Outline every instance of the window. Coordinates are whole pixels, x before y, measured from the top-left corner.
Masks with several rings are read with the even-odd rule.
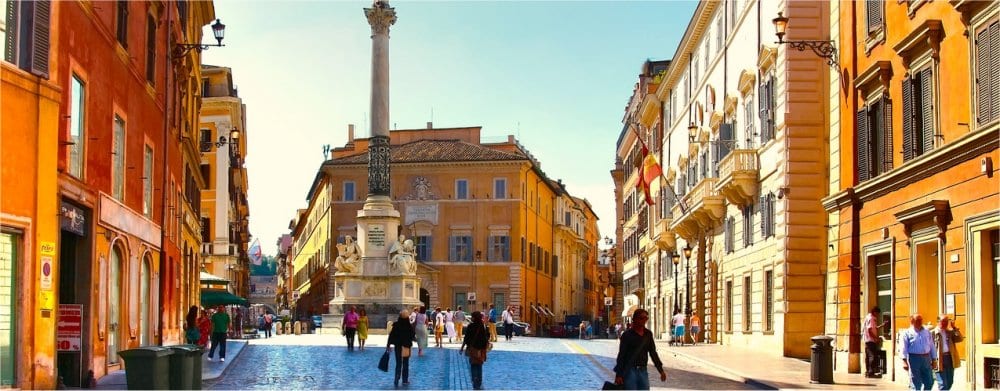
[[[140,294],[139,303],[140,307],[139,316],[139,346],[149,346],[152,340],[152,333],[150,307],[149,303],[153,300],[150,294],[150,266],[151,260],[148,256],[141,262],[140,271]]]
[[[543,268],[544,272],[547,273],[550,271],[550,264],[551,260],[549,251],[544,251],[544,255]]]
[[[760,198],[761,218],[761,232],[762,238],[767,238],[775,235],[775,195],[772,193],[767,194],[769,195]]]
[[[455,292],[454,297],[454,304],[453,302],[454,308],[460,307],[468,308],[468,302],[467,300],[468,296],[467,292],[462,291],[460,292]]]
[[[527,249],[526,240],[523,236],[521,239],[520,252],[520,261],[522,264],[526,262],[526,251]]]
[[[212,239],[210,234],[210,230],[211,220],[209,217],[201,217],[201,231],[202,243],[211,243]]]
[[[725,305],[725,331],[730,332],[732,331],[733,319],[733,280],[727,280],[725,287],[725,298],[726,296]]]
[[[351,181],[345,181],[343,184],[343,201],[355,201],[355,183]]]
[[[455,189],[456,199],[469,199],[468,188],[468,181],[464,179],[456,180],[456,187]]]
[[[73,176],[79,179],[83,179],[84,173],[85,144],[86,140],[85,127],[85,112],[84,108],[85,96],[85,85],[75,73],[72,78],[70,105],[70,144],[69,173]]]
[[[882,311],[882,320],[890,320],[892,315],[893,306],[892,295],[892,267],[891,258],[889,253],[883,253],[870,258],[869,264],[873,265],[874,285],[875,296],[876,302],[871,305],[877,305]],[[885,339],[890,339],[892,331],[891,327],[883,327],[881,330]]]
[[[149,15],[147,18],[146,63],[146,78],[149,83],[155,85],[156,67],[156,20],[153,15]]]
[[[106,339],[107,359],[108,363],[116,363],[119,361],[118,350],[120,346],[119,341],[121,336],[120,313],[121,306],[120,297],[123,279],[121,273],[121,267],[124,257],[120,249],[116,244],[111,252],[111,258],[109,262],[109,269],[108,307],[108,321]]]
[[[449,260],[453,262],[472,262],[472,253],[471,249],[472,241],[472,237],[467,235],[453,235],[449,237],[450,241],[449,246],[450,251]]]
[[[758,86],[760,110],[759,114],[761,126],[761,144],[764,144],[771,140],[775,137],[775,97],[774,86],[775,80],[773,76],[769,75],[763,78],[762,82]]]
[[[530,243],[529,246],[529,266],[531,267],[535,267],[536,265],[536,248],[534,243]]]
[[[487,255],[487,262],[510,262],[510,237],[506,235],[501,236],[489,236],[489,251]]]
[[[17,373],[18,361],[15,357],[18,350],[19,340],[16,326],[22,315],[22,309],[17,300],[17,290],[18,284],[15,280],[15,276],[19,275],[18,265],[22,262],[20,251],[21,241],[21,235],[16,232],[0,232],[0,313],[5,314],[0,320],[0,384],[6,385],[17,385]]]
[[[866,22],[868,34],[871,35],[881,30],[883,22],[883,12],[884,0],[866,0]]]
[[[4,1],[4,60],[17,66],[18,68],[40,77],[48,79],[49,73],[50,15],[51,1]]]
[[[774,287],[773,270],[767,270],[764,274],[764,320],[764,331],[773,331],[774,305],[774,296],[773,291]]]
[[[200,129],[200,152],[210,152],[213,144],[211,130],[207,129]]]
[[[724,18],[720,12],[720,14],[717,19],[716,28],[717,42],[716,52],[720,52],[723,46],[726,36],[724,28]]]
[[[127,41],[128,37],[128,16],[129,12],[128,7],[128,1],[120,0],[116,2],[117,27],[116,34],[117,40],[121,45],[122,47],[127,49],[128,45]]]
[[[991,230],[984,236],[985,248],[989,253],[982,257],[981,270],[983,270],[982,280],[985,288],[981,299],[983,319],[991,319],[995,322],[982,322],[987,326],[982,330],[984,343],[996,344],[1000,338],[1000,273],[1000,238],[1000,230]]]
[[[125,159],[125,123],[123,119],[116,114],[114,117],[113,142],[112,182],[112,190],[114,198],[120,201],[124,202]]]
[[[988,23],[978,28],[975,34],[975,77],[977,102],[976,117],[978,128],[996,122],[1000,117],[1000,24],[994,15],[992,23]]]
[[[744,206],[742,211],[743,217],[743,243],[744,247],[750,247],[753,243],[753,231],[754,227],[753,218],[754,208],[752,204],[750,205]]]
[[[903,81],[903,160],[907,161],[928,152],[934,148],[935,135],[934,126],[933,91],[933,77],[930,66],[913,73]]]
[[[734,237],[735,225],[735,219],[730,216],[726,221],[724,228],[724,242],[725,250],[726,254],[734,252],[735,248],[735,241]]]
[[[201,164],[200,167],[201,174],[203,179],[206,184],[204,190],[212,189],[211,183],[211,166],[208,164]]]
[[[499,315],[506,308],[506,302],[504,293],[494,292],[492,295],[492,303],[497,311]]]
[[[744,128],[746,147],[749,148],[753,146],[753,140],[755,139],[756,133],[754,117],[755,112],[752,94],[752,92],[745,97],[744,113],[745,121]]]
[[[752,313],[751,309],[752,301],[752,284],[751,276],[748,275],[744,277],[743,286],[743,301],[742,312],[743,328],[744,332],[750,332],[752,324]]]
[[[153,214],[153,184],[153,149],[147,144],[144,149],[143,178],[143,214],[147,217],[152,218]]]
[[[414,239],[415,248],[416,252],[417,260],[423,262],[428,262],[432,260],[431,256],[432,244],[432,236],[416,236]]]
[[[857,150],[856,155],[858,170],[858,181],[862,182],[886,172],[892,168],[892,157],[891,102],[887,94],[882,95],[870,101],[856,113]]]
[[[495,178],[494,181],[494,199],[506,199],[507,197],[506,178]]]
[[[552,258],[552,273],[553,277],[558,277],[558,255],[553,255]],[[589,280],[585,280],[585,283],[590,281]]]

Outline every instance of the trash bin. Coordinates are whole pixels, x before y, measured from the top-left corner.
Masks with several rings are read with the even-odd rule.
[[[833,337],[822,335],[811,337],[812,344],[811,351],[810,383],[833,384],[833,368],[832,345]]]
[[[171,349],[159,346],[147,346],[118,352],[119,356],[123,358],[125,362],[127,389],[170,389],[170,356],[175,352]]]
[[[176,345],[167,347],[173,350],[173,354],[170,358],[170,389],[189,389],[196,390],[201,389],[202,378],[201,374],[203,349],[197,345]]]

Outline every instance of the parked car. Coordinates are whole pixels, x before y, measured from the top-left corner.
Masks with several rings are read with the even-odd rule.
[[[550,326],[549,333],[549,337],[559,338],[563,338],[567,337],[567,332],[566,328],[564,324],[560,323],[560,324]]]
[[[322,326],[322,316],[318,315],[313,315],[312,318],[312,322],[314,327],[317,328],[321,328]]]
[[[517,336],[531,335],[530,326],[528,323],[521,322],[515,321],[513,328],[513,334]],[[496,325],[498,335],[505,335],[505,324],[502,322],[498,322]]]

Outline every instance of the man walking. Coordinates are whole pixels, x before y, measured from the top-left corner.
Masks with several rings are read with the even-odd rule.
[[[882,376],[883,371],[880,367],[880,355],[882,340],[879,332],[879,328],[883,327],[885,323],[879,323],[881,316],[881,311],[879,307],[874,306],[864,320],[863,329],[863,340],[865,344],[866,364],[866,371],[865,376],[871,378],[878,378]]]
[[[493,303],[489,305],[488,320],[488,326],[490,334],[490,342],[498,342],[496,327],[497,317],[497,313]]]
[[[512,307],[508,306],[502,313],[502,318],[504,326],[506,341],[510,341],[512,339],[514,322],[512,315]]]
[[[268,313],[264,315],[265,325],[265,338],[269,338],[272,336],[273,316],[271,313]]]
[[[950,390],[954,382],[954,373],[955,369],[960,367],[961,358],[960,358],[956,343],[964,340],[963,336],[948,314],[944,314],[939,317],[939,325],[932,333],[933,338],[937,355],[940,359],[936,367],[938,385],[940,390]]]
[[[677,344],[684,345],[685,323],[686,318],[682,312],[678,308],[672,318],[672,324],[674,333],[673,338],[670,344]]]
[[[614,369],[615,375],[615,384],[624,385],[624,389],[631,390],[650,390],[648,371],[648,360],[652,359],[655,367],[659,373],[661,381],[666,381],[666,374],[656,351],[655,343],[652,336],[652,332],[644,327],[649,318],[648,312],[644,309],[636,309],[633,314],[631,327],[621,335],[620,346]]]
[[[461,306],[458,306],[456,311],[454,313],[454,322],[457,336],[456,340],[463,340],[463,331],[464,323],[466,316],[463,311]]]
[[[213,361],[214,352],[219,348],[219,352],[220,362],[225,362],[227,334],[230,329],[231,317],[225,312],[225,307],[220,305],[212,316],[211,319],[212,324],[211,345],[208,357],[208,361]]]
[[[911,327],[903,331],[900,337],[902,344],[901,352],[903,364],[903,369],[910,371],[911,388],[917,390],[930,390],[934,382],[933,370],[938,358],[931,334],[923,325],[922,315],[914,314],[910,316]]]
[[[352,305],[344,316],[342,325],[348,346],[348,351],[354,351],[354,341],[358,323],[359,321],[359,316],[356,312],[356,307]]]

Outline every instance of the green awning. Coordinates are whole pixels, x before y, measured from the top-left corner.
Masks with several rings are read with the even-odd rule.
[[[201,302],[202,306],[233,305],[249,306],[247,299],[234,295],[225,290],[215,289],[201,289]]]

